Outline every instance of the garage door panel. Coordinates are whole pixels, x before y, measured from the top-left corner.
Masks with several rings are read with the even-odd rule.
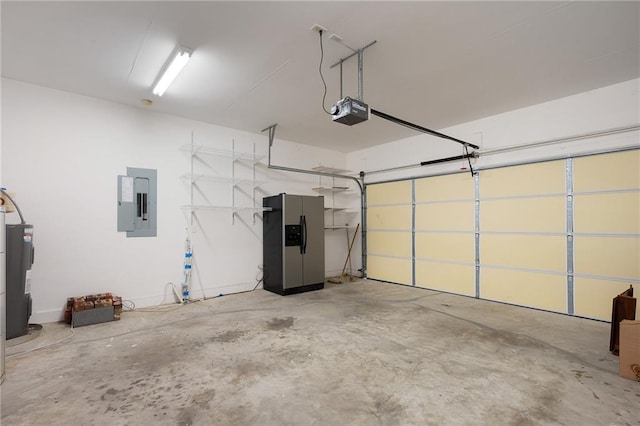
[[[604,276],[640,280],[640,238],[588,237],[576,236],[574,240],[575,264],[575,270],[577,274],[582,274]]]
[[[438,201],[451,200],[474,199],[474,179],[468,174],[458,174],[418,179],[415,182],[415,196],[416,202],[427,201]]]
[[[552,194],[563,193],[565,190],[565,165],[564,161],[554,161],[541,163],[501,168],[481,171],[480,197],[485,198],[511,196],[533,195],[538,194]]]
[[[566,256],[566,202],[565,161],[555,161],[482,171],[480,175],[480,258],[481,262],[480,281],[480,297],[503,302],[560,312],[567,312]],[[561,235],[536,235],[556,233]],[[557,272],[557,275],[543,271]]]
[[[556,275],[514,270],[506,270],[483,267],[481,273],[480,297],[487,299],[564,313],[567,312],[567,291],[566,277],[562,275]]]
[[[629,283],[618,281],[612,281],[599,279],[576,277],[574,282],[575,292],[575,314],[581,316],[607,321],[611,321],[612,305],[612,299],[629,288]],[[636,318],[640,320],[640,303],[638,303],[636,310]]]
[[[416,263],[416,286],[471,296],[475,296],[475,266],[471,265],[467,265],[440,263],[428,261],[422,261],[418,260]]]
[[[549,197],[545,198],[533,198],[481,201],[480,224],[481,231],[507,231],[530,232],[565,232],[566,228],[566,202],[564,197]]]
[[[562,236],[516,235],[487,234],[482,236],[480,258],[483,264],[496,265],[561,272],[566,271],[566,239]]]
[[[369,231],[367,234],[367,248],[370,253],[375,254],[381,254],[395,256],[408,257],[412,257],[412,252],[411,233],[407,232],[383,232]]]
[[[369,207],[367,210],[367,224],[370,229],[394,229],[411,231],[412,219],[411,205],[405,206],[389,206]]]
[[[416,221],[416,230],[466,230],[473,231],[475,226],[474,205],[472,200],[467,202],[458,202],[416,205],[415,209]]]
[[[640,163],[640,150],[634,150],[623,152],[599,155],[584,157],[575,159],[573,167],[574,171],[574,177],[573,188],[574,192],[640,188],[640,175],[638,172],[638,166]]]
[[[574,222],[574,232],[578,234],[574,238],[575,273],[574,284],[574,302],[576,315],[609,321],[611,317],[612,298],[629,288],[629,281],[640,279],[640,198],[640,174],[637,169],[640,162],[640,150],[630,151],[577,158],[573,160]],[[617,234],[621,237],[609,236],[605,234]],[[604,234],[587,236],[579,234]]]
[[[574,195],[574,231],[585,233],[621,233],[640,234],[640,191],[636,192],[582,195]]]
[[[410,259],[392,258],[370,255],[367,257],[368,263],[368,278],[391,282],[410,285],[412,284],[412,263]]]
[[[415,239],[416,241],[416,258],[424,258],[454,261],[471,262],[475,262],[475,238],[474,234],[439,233],[416,233]]]
[[[412,199],[411,194],[411,181],[401,181],[397,182],[369,185],[367,187],[367,202],[369,205],[384,204],[396,204],[405,203],[410,204]]]

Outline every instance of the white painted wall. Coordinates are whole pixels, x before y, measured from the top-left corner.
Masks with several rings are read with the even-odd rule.
[[[238,151],[252,152],[254,143],[257,153],[267,154],[268,136],[238,131],[69,93],[2,79],[2,184],[14,192],[27,222],[34,225],[35,262],[32,275],[33,323],[61,320],[66,297],[109,291],[132,301],[139,307],[159,304],[164,298],[166,284],[173,281],[178,287],[182,279],[184,247],[189,215],[180,207],[189,203],[189,184],[181,175],[190,172],[189,153],[179,150],[182,145],[189,144],[193,133],[195,142],[230,150],[234,139]],[[192,235],[196,268],[192,288],[192,297],[211,296],[252,289],[255,285],[262,259],[262,223],[259,216],[253,224],[252,211],[241,212],[232,226],[231,211],[198,212],[198,223]],[[116,231],[117,174],[126,174],[126,167],[152,168],[158,171],[158,232],[156,238],[130,238]],[[276,139],[272,160],[274,164],[307,169],[320,164],[344,168],[345,155]],[[258,167],[256,179],[264,182],[256,196],[256,203],[261,206],[262,196],[283,193],[318,195],[310,189],[318,184],[318,177],[266,170],[266,157]],[[327,240],[327,276],[340,272],[346,255],[346,241],[329,236]],[[212,205],[230,204],[231,184],[208,184],[202,188]],[[208,173],[229,176],[231,160],[211,158],[198,167],[213,167]],[[253,203],[250,189],[248,195],[236,190],[236,205],[249,206]],[[252,168],[238,164],[235,175],[252,177]],[[9,214],[8,223],[19,222],[17,214]],[[166,289],[166,302],[173,301],[170,289]]]
[[[479,145],[482,151],[516,145],[522,145],[540,141],[600,131],[623,126],[640,125],[640,80],[636,79],[595,90],[466,123],[448,128],[437,130],[454,137]],[[424,161],[463,154],[462,147],[457,143],[423,134],[347,154],[347,167],[354,170],[370,171],[419,163]],[[481,156],[476,162],[478,167],[489,167],[508,163],[534,161],[557,155],[569,156],[597,149],[605,150],[616,147],[639,145],[638,131],[613,136],[594,138],[540,148],[516,151],[506,154]],[[368,175],[366,182],[372,182],[399,178],[448,173],[459,170],[461,161],[405,170],[398,172]],[[423,123],[415,123],[429,128],[428,116]]]

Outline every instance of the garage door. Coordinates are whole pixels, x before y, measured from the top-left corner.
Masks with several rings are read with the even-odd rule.
[[[368,208],[367,213],[367,274],[370,278],[444,291],[491,300],[603,320],[611,319],[611,299],[634,283],[637,296],[640,292],[640,149],[622,152],[485,170],[480,171],[475,179],[465,173],[367,185]]]

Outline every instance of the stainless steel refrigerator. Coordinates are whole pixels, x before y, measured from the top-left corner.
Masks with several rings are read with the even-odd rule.
[[[324,254],[324,198],[320,196],[307,196],[282,194],[263,198],[263,207],[271,209],[264,212],[263,217],[263,246],[264,276],[263,285],[264,289],[282,295],[286,295],[324,288],[325,259]]]

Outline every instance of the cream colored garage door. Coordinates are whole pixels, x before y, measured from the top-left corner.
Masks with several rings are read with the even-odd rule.
[[[611,319],[611,299],[634,283],[640,293],[640,149],[622,152],[486,170],[481,170],[474,180],[466,173],[368,185],[367,274],[370,278],[439,290],[519,305],[603,320]]]

